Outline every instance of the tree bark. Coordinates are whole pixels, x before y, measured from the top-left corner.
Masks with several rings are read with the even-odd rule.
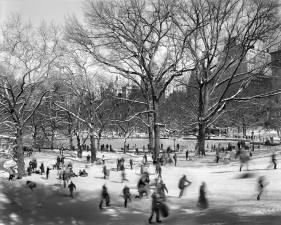
[[[123,144],[124,149],[123,147],[123,153],[126,154],[126,141],[127,139],[128,138],[124,137],[124,142],[123,140],[124,146]]]
[[[153,131],[153,124],[152,115],[150,114],[148,114],[148,125],[149,123],[148,131],[149,143],[149,147],[148,151],[151,152],[152,152],[154,148],[154,144]]]
[[[202,155],[206,154],[205,153],[205,143],[206,127],[206,123],[204,122],[200,123],[199,124],[199,128],[197,140],[198,140],[198,146],[199,156],[201,152]]]
[[[90,137],[91,153],[91,161],[93,164],[96,160],[96,150],[95,145],[94,130],[92,126],[90,129]]]
[[[16,154],[17,158],[18,174],[18,177],[20,180],[25,172],[24,159],[23,145],[22,136],[22,130],[18,128],[17,131],[17,140],[16,138],[17,146],[17,150]]]
[[[205,155],[205,141],[206,135],[205,137],[206,131],[206,127],[207,125],[205,121],[205,116],[207,116],[209,103],[209,97],[208,84],[205,83],[200,86],[199,97],[199,109],[198,128],[199,126],[198,133],[198,138],[197,136],[198,144],[198,153],[204,155]]]
[[[33,144],[35,148],[38,148],[37,139],[37,131],[35,128],[35,130],[32,136],[33,136],[33,143],[35,144]]]
[[[69,150],[72,150],[73,146],[73,142],[72,131],[70,124],[68,128],[69,143]]]
[[[154,100],[153,105],[155,113],[154,114],[154,152],[156,159],[159,155],[160,149],[160,136],[159,119],[159,104],[157,100]]]
[[[81,145],[81,141],[79,135],[80,134],[76,134],[77,142],[77,156],[78,158],[82,158],[82,153],[81,155],[82,152]]]
[[[97,151],[101,150],[100,149],[100,144],[101,136],[101,132],[98,132],[97,146]]]
[[[53,150],[54,140],[54,132],[52,132],[51,139],[51,150]]]

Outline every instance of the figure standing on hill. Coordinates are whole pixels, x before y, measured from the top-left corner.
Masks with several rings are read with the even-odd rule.
[[[175,165],[176,167],[177,161],[177,154],[175,153],[173,157]]]
[[[161,178],[162,180],[162,169],[160,165],[159,164],[158,173],[158,178]]]
[[[278,168],[277,167],[276,158],[274,153],[273,153],[271,158],[272,160],[272,164],[274,165],[274,169]]]
[[[133,160],[131,158],[130,160],[130,164],[131,170],[133,165]]]
[[[179,197],[181,198],[184,192],[185,188],[191,184],[193,182],[188,181],[186,177],[186,175],[185,175],[180,179],[179,184],[179,186],[178,186],[180,190],[180,192]],[[186,185],[185,183],[187,182],[188,184]]]
[[[121,172],[121,182],[123,183],[125,181],[129,182],[127,178],[126,180],[126,175],[125,170],[124,168]]]
[[[15,173],[12,167],[10,167],[9,170],[9,181],[13,179]]]
[[[258,185],[258,189],[259,193],[257,197],[257,200],[260,200],[260,198],[263,192],[265,186],[264,182],[264,178],[262,175],[260,178],[259,176]]]
[[[90,160],[91,158],[89,154],[88,153],[87,160],[87,164],[90,164]]]
[[[151,211],[152,209],[151,215],[149,219],[149,223],[153,223],[151,221],[155,212],[156,215],[156,222],[160,223],[161,222],[159,212],[159,206],[160,202],[158,196],[157,197],[157,193],[154,192],[152,195],[152,206]]]
[[[250,160],[249,156],[247,156],[245,152],[241,153],[240,154],[240,171],[239,169],[240,173],[242,171],[242,167],[246,164],[247,168],[248,171],[248,165],[249,167],[248,161]]]
[[[46,179],[48,179],[49,175],[50,168],[48,167],[47,166],[46,173]]]
[[[208,208],[208,204],[205,194],[206,194],[205,189],[205,183],[204,181],[200,187],[199,194],[199,200],[197,204],[198,207],[202,209],[204,209]]]
[[[74,198],[73,197],[73,193],[74,189],[76,190],[76,188],[75,184],[72,183],[72,180],[68,186],[68,188],[70,192],[70,197]]]
[[[105,180],[108,176],[109,178],[109,171],[106,167],[106,166],[103,167],[104,178]]]
[[[124,203],[125,208],[127,208],[127,201],[129,200],[131,203],[131,197],[130,190],[126,185],[123,190],[123,194],[125,202]]]
[[[103,209],[102,206],[104,198],[106,202],[106,206],[110,206],[110,200],[106,185],[103,185],[102,190],[101,196],[101,200],[99,206],[100,209]]]
[[[166,201],[166,197],[165,190],[168,194],[168,190],[165,184],[164,182],[163,184],[163,180],[161,180],[159,185],[158,186],[158,192],[162,201]]]
[[[187,148],[186,153],[186,162],[189,158],[189,152]]]
[[[40,168],[41,172],[41,176],[45,171],[44,170],[44,164],[42,162]]]
[[[220,150],[216,149],[216,163],[219,163],[220,156],[219,155],[219,151]]]

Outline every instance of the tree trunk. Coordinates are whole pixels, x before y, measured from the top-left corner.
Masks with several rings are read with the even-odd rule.
[[[18,174],[18,177],[20,180],[25,172],[24,159],[23,145],[22,136],[22,131],[21,129],[17,129],[17,135],[16,139],[17,145],[17,150],[16,154],[17,158]]]
[[[159,107],[158,103],[159,104],[157,100],[154,100],[153,105],[155,113],[154,114],[154,152],[156,159],[159,155],[160,149],[160,135],[159,118]]]
[[[124,139],[124,143],[123,148],[124,146],[123,150],[123,153],[126,154],[126,146],[127,148],[126,143],[126,141],[127,139],[125,135]]]
[[[96,160],[96,150],[95,145],[94,130],[92,126],[90,129],[90,137],[91,153],[91,161],[93,164]]]
[[[54,140],[54,132],[52,132],[51,139],[51,150],[53,150]]]
[[[77,156],[78,158],[82,158],[82,154],[81,141],[79,135],[80,134],[76,134],[77,142]]]
[[[101,150],[100,149],[100,144],[101,136],[101,132],[98,133],[97,146],[97,151]]]
[[[33,146],[36,148],[38,148],[37,139],[37,133],[36,128],[35,130],[32,136],[33,136],[33,144],[34,142]]]
[[[69,137],[69,150],[72,150],[73,148],[73,138],[71,134]]]
[[[148,114],[148,125],[149,123],[148,131],[149,143],[149,147],[148,151],[151,152],[152,152],[154,148],[154,144],[153,131],[153,124],[152,115],[150,114]]]
[[[278,128],[276,128],[277,134],[280,139],[280,129]]]
[[[70,124],[68,128],[69,143],[69,150],[72,150],[73,146],[73,142],[72,131]]]
[[[200,123],[199,124],[199,128],[197,140],[198,140],[198,152],[200,156],[200,152],[202,156],[203,155],[205,154],[205,141],[206,123],[204,122]]]
[[[244,123],[242,129],[243,127],[243,135],[246,136],[246,134],[247,128],[245,124]]]
[[[199,125],[198,134],[198,138],[197,136],[198,144],[198,153],[204,155],[205,155],[205,137],[207,124],[206,123],[204,120],[206,120],[205,116],[207,116],[209,103],[209,96],[208,85],[204,83],[201,87],[200,85],[199,98],[199,110],[198,127]]]

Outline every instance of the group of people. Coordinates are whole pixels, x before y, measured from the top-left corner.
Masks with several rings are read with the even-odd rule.
[[[100,150],[101,152],[106,151],[113,151],[112,145],[105,144],[107,145],[102,144],[101,146],[100,144]]]

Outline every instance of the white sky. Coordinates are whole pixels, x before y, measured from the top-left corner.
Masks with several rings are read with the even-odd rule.
[[[42,20],[44,20],[49,23],[53,21],[56,23],[64,24],[65,16],[68,12],[69,14],[75,13],[80,20],[83,17],[82,8],[84,0],[0,0],[0,23],[3,23],[11,13],[18,13],[22,15],[24,22],[30,20],[35,26],[39,25]]]

